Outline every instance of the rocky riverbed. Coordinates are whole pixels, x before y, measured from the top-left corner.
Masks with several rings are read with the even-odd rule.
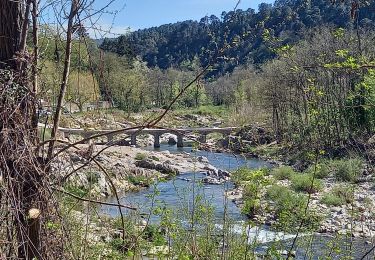
[[[85,153],[87,153],[89,148],[88,145],[79,145],[80,151],[70,150],[66,155],[62,156],[53,164],[54,170],[53,172],[58,173],[56,178],[61,179],[68,176],[67,181],[70,187],[77,187],[85,190],[90,187],[90,193],[100,196],[108,196],[113,195],[113,189],[111,186],[111,181],[119,192],[123,192],[137,190],[143,187],[149,186],[152,182],[159,178],[168,178],[184,172],[203,172],[208,174],[213,174],[217,177],[224,173],[211,166],[206,158],[201,156],[193,157],[186,153],[173,154],[168,151],[156,152],[128,146],[115,146],[107,148],[96,157],[94,162],[88,163]],[[96,146],[92,152],[93,155],[104,148],[106,146]],[[107,172],[105,173],[101,168],[102,167]]]
[[[368,174],[365,179],[361,182],[353,185],[354,191],[353,202],[340,205],[327,205],[322,202],[324,194],[332,193],[334,188],[341,185],[345,187],[346,183],[339,183],[330,178],[324,180],[323,189],[317,193],[311,194],[311,199],[308,210],[319,214],[323,219],[320,224],[319,233],[325,233],[333,235],[348,235],[355,238],[374,238],[375,234],[375,192],[373,180],[373,174]],[[232,200],[241,209],[244,205],[244,187],[237,187],[227,193],[228,198]],[[259,224],[272,226],[277,220],[271,212],[263,212],[253,216],[252,219]],[[274,183],[279,186],[290,187],[292,183],[288,180],[274,180],[272,176],[267,177],[277,182]],[[264,198],[260,202],[263,208],[272,208],[273,202]],[[266,189],[272,186],[265,186]]]
[[[149,185],[158,178],[168,178],[186,172],[202,172],[207,176],[202,179],[203,183],[210,185],[221,185],[230,179],[230,173],[216,168],[203,156],[193,157],[187,153],[171,153],[167,151],[149,151],[139,148],[124,146],[115,146],[107,149],[96,158],[97,162],[105,168],[117,190],[121,192],[138,190]],[[375,233],[375,218],[374,214],[375,206],[375,191],[373,183],[373,172],[367,171],[359,183],[355,184],[354,199],[352,203],[339,206],[328,206],[321,202],[323,195],[328,193],[336,186],[341,184],[331,178],[325,179],[321,191],[311,195],[310,210],[317,212],[324,217],[318,232],[333,234],[348,234],[354,237],[373,237]],[[68,179],[71,185],[84,189],[91,186],[90,192],[98,196],[113,196],[113,189],[107,176],[93,162],[90,165],[79,170]],[[88,161],[80,153],[72,150],[54,165],[56,172],[61,172],[60,176],[64,176],[75,169],[82,167]],[[243,187],[237,187],[226,195],[240,207],[243,207]],[[276,220],[272,213],[256,214],[253,219],[260,224],[272,225]],[[292,184],[287,180],[275,180],[277,185],[288,187]],[[266,207],[273,203],[264,199],[260,202]],[[95,151],[101,150],[105,146],[96,146]],[[80,149],[87,150],[87,145],[82,145]],[[187,182],[191,180],[185,178]]]

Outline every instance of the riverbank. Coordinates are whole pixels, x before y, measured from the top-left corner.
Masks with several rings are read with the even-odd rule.
[[[318,215],[316,231],[321,233],[347,235],[355,237],[373,237],[375,233],[375,225],[373,213],[375,197],[373,183],[373,169],[366,163],[362,163],[360,168],[356,169],[358,177],[355,181],[343,181],[335,178],[334,168],[327,176],[318,180],[322,188],[310,194],[310,200],[309,209]],[[136,191],[148,187],[156,181],[170,178],[182,172],[203,172],[209,175],[201,181],[207,185],[220,185],[229,180],[230,174],[225,171],[220,171],[211,165],[205,157],[195,158],[186,153],[180,154],[176,153],[149,151],[139,148],[123,146],[114,146],[107,150],[98,157],[98,161],[104,165],[114,180],[115,186],[122,191]],[[269,132],[263,126],[248,126],[233,135],[223,139],[218,136],[210,136],[205,144],[200,144],[198,148],[211,152],[219,152],[238,153],[248,158],[259,158],[268,162],[277,168],[291,163],[296,171],[293,175],[298,177],[282,179],[275,178],[272,174],[268,177],[271,184],[265,186],[262,191],[263,195],[267,195],[267,189],[274,187],[285,187],[281,192],[291,192],[292,196],[306,197],[308,192],[294,190],[296,179],[302,179],[310,173],[304,172],[310,166],[302,159],[289,160],[292,156],[286,157],[284,148],[276,143]],[[88,177],[81,173],[71,178],[72,186],[80,186],[83,190],[89,184],[94,187],[93,193],[102,196],[112,196],[113,192],[107,177],[94,165]],[[269,208],[271,211],[247,215],[259,225],[267,225],[277,228],[278,217],[274,206],[276,198],[264,198],[258,198],[262,208]],[[242,210],[246,207],[247,195],[246,184],[237,182],[237,188],[227,193],[229,199],[233,200]],[[154,139],[150,136],[143,136],[138,139],[138,146],[145,147],[152,145]],[[176,136],[169,134],[161,137],[161,142],[173,144],[176,142]],[[69,156],[79,168],[86,160],[73,153]],[[338,190],[348,187],[353,190],[349,198],[343,198]],[[202,116],[195,116],[194,121],[204,121]],[[306,177],[303,185],[308,186],[310,177]],[[197,140],[198,136],[190,136],[189,140]],[[103,146],[96,146],[97,151]],[[61,168],[70,169],[66,165]],[[93,185],[90,180],[96,181]],[[283,196],[281,193],[276,196]]]
[[[375,209],[375,193],[373,172],[363,168],[357,167],[352,173],[362,171],[352,180],[346,179],[340,176],[345,170],[328,169],[324,174],[319,170],[334,162],[317,165],[318,170],[314,173],[311,168],[301,173],[295,171],[289,166],[277,167],[272,170],[263,172],[255,171],[246,172],[247,176],[237,181],[235,189],[226,194],[232,201],[258,225],[266,225],[276,229],[295,232],[302,220],[304,230],[333,235],[346,236],[357,238],[375,238],[375,217],[373,213]],[[365,163],[360,167],[366,167]],[[254,181],[258,186],[254,187]]]
[[[154,182],[161,179],[167,179],[185,172],[208,172],[215,168],[203,156],[193,158],[187,153],[172,154],[168,151],[159,152],[155,151],[149,151],[139,148],[127,146],[114,146],[110,147],[98,145],[93,148],[92,155],[104,149],[95,159],[96,162],[88,164],[87,153],[90,147],[87,145],[79,145],[80,151],[70,149],[67,154],[60,157],[53,165],[55,173],[58,173],[57,179],[65,178],[67,175],[67,185],[68,189],[83,191],[92,195],[106,197],[114,195],[114,191],[112,185],[120,192],[135,191],[149,186]],[[74,174],[70,175],[74,170]]]

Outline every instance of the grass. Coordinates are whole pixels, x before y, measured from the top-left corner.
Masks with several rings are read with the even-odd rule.
[[[153,182],[153,180],[149,178],[142,176],[128,176],[128,181],[134,185],[138,186],[149,187]]]
[[[331,174],[330,165],[329,161],[324,161],[326,162],[319,163],[316,165],[316,169],[315,170],[315,165],[312,165],[305,171],[309,174],[314,174],[315,171],[315,177],[319,179],[324,179],[330,176]]]
[[[141,161],[147,159],[148,157],[146,153],[137,153],[135,157],[135,160]]]
[[[307,202],[307,196],[304,194],[299,194],[287,187],[276,185],[271,185],[267,190],[266,194],[266,198],[274,202],[273,207],[273,212],[272,212],[277,220],[275,226],[280,230],[290,232],[295,232],[298,228],[299,223],[303,222],[302,231],[312,231],[319,227],[319,224],[323,217],[311,210],[307,211],[307,214],[305,214],[305,210]]]
[[[289,180],[292,176],[296,174],[292,167],[288,166],[280,166],[282,167],[274,168],[271,172],[275,179],[280,180],[284,180],[288,179]]]
[[[310,174],[304,173],[306,174],[296,174],[291,177],[291,186],[294,191],[299,192],[304,192],[312,194],[322,190],[323,186],[322,180],[316,179],[315,179],[313,183],[313,176]]]
[[[224,106],[204,105],[196,108],[181,108],[174,110],[173,109],[173,113],[181,115],[184,114],[194,114],[206,116],[223,117],[227,116],[228,114],[228,108]]]
[[[324,194],[321,200],[321,202],[327,205],[328,206],[340,206],[345,204],[352,203],[354,200],[354,191],[352,187],[347,185],[337,185],[329,192]]]
[[[363,161],[362,160],[357,158],[352,158],[354,159],[345,159],[332,161],[330,165],[334,174],[335,178],[339,181],[352,182],[357,182],[359,177],[361,173]]]

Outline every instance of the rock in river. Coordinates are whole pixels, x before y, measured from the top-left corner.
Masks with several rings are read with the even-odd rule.
[[[163,163],[156,162],[148,159],[143,159],[145,160],[136,161],[135,164],[138,168],[139,167],[147,169],[153,169],[165,174],[179,174],[179,173],[178,169],[177,169],[168,163],[165,162]]]

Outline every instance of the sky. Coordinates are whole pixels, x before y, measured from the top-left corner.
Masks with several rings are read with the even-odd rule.
[[[180,21],[191,20],[199,20],[204,16],[213,14],[219,17],[223,11],[229,11],[233,10],[239,0],[117,0],[109,7],[108,11],[116,11],[118,12],[114,19],[114,14],[107,14],[102,16],[99,21],[100,26],[103,31],[107,31],[110,27],[113,35],[126,33],[129,28],[133,31],[139,29],[147,28]],[[250,8],[257,10],[258,5],[263,2],[268,3],[274,2],[274,0],[241,0],[240,5],[237,7],[244,10]],[[100,0],[97,7],[102,6],[105,0]]]

